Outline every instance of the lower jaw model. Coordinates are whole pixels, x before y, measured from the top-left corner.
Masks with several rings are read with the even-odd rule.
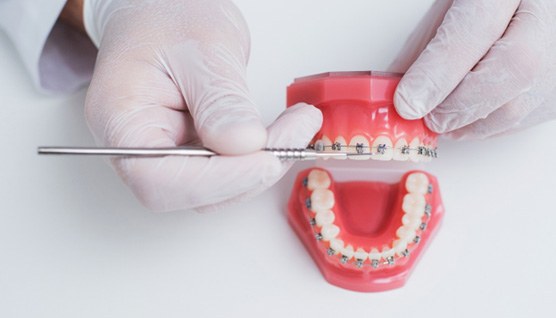
[[[339,287],[362,292],[383,291],[403,286],[407,280],[411,271],[438,228],[444,212],[439,190],[437,179],[426,171],[414,170],[403,173],[398,182],[386,182],[366,180],[335,182],[333,172],[323,168],[326,164],[303,171],[298,176],[288,204],[288,217],[289,221],[328,282]],[[398,116],[393,107],[392,96],[400,77],[389,74],[367,72],[354,73],[332,73],[309,77],[298,80],[288,88],[288,106],[301,102],[311,103],[322,110],[324,119],[322,129],[315,137],[311,146],[319,151],[342,151],[358,154],[357,159],[388,161],[427,162],[437,156],[436,135],[426,128],[422,120],[408,121]],[[354,162],[346,159],[341,165],[350,168]],[[361,163],[353,170],[361,169]]]

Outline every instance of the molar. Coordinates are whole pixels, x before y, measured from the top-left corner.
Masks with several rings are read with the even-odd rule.
[[[308,176],[307,183],[307,188],[312,191],[316,189],[326,189],[330,187],[331,181],[328,175],[325,171],[315,169],[310,172]]]
[[[326,211],[321,211],[316,213],[315,219],[316,223],[319,227],[324,227],[322,226],[333,224],[333,223],[335,219],[335,215],[332,211],[328,210]]]
[[[311,197],[311,210],[316,212],[321,211],[331,210],[335,203],[334,195],[332,191],[328,189],[317,189],[312,192]]]
[[[402,218],[402,224],[411,228],[416,229],[420,226],[422,222],[422,218],[419,216],[415,214],[405,214]]]
[[[406,190],[410,193],[414,193],[423,195],[427,194],[428,190],[429,181],[427,176],[425,174],[421,173],[412,173],[407,177],[406,182]]]
[[[392,160],[394,153],[392,140],[385,136],[378,136],[374,141],[372,147],[373,151],[373,155],[372,159],[376,160],[387,161]]]
[[[357,160],[367,160],[371,158],[369,144],[369,142],[367,138],[361,135],[357,135],[353,137],[352,138],[349,144],[348,153],[359,154],[358,156],[354,156],[350,157],[350,159]],[[362,154],[366,154],[369,153],[369,155],[359,155]]]
[[[408,214],[413,214],[421,217],[424,212],[425,207],[426,203],[424,196],[412,193],[409,193],[404,196],[402,206],[402,210]]]

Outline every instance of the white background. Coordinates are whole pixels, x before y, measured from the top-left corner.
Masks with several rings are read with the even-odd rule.
[[[103,161],[97,158],[43,158],[34,154],[37,145],[93,145],[81,112],[85,92],[66,97],[45,97],[37,93],[10,43],[0,35],[0,239],[0,317],[235,317],[240,316],[293,317],[393,317],[397,316],[454,317],[486,316],[521,317],[532,315],[553,316],[553,304],[556,299],[556,258],[553,246],[556,239],[556,169],[554,165],[556,122],[548,123],[516,135],[482,142],[443,142],[440,159],[426,167],[439,178],[447,212],[441,230],[404,288],[384,293],[354,293],[327,284],[285,220],[285,206],[295,173],[308,165],[298,164],[279,184],[255,200],[206,216],[188,212],[154,214],[144,210]],[[385,69],[431,1],[351,1],[348,5],[339,1],[238,1],[252,30],[253,46],[249,76],[254,96],[269,123],[284,107],[285,87],[294,77],[332,70]]]

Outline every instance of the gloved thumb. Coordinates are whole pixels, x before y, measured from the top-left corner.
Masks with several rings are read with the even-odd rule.
[[[204,146],[224,155],[239,155],[258,151],[264,147],[267,141],[267,131],[263,123],[259,112],[250,96],[246,81],[246,69],[249,46],[244,34],[231,34],[218,41],[201,42],[197,41],[189,41],[181,44],[166,56],[168,70],[181,91],[194,122],[197,133]]]

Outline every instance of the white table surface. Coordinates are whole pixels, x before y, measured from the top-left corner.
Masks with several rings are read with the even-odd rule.
[[[405,287],[384,293],[354,293],[327,284],[287,223],[285,205],[295,173],[308,165],[298,164],[280,183],[253,201],[215,213],[202,215],[189,212],[154,214],[141,207],[108,166],[99,158],[45,158],[35,155],[37,145],[93,145],[93,141],[84,123],[82,107],[85,92],[63,97],[46,97],[36,93],[14,50],[4,35],[0,35],[0,200],[0,317],[231,317],[259,315],[263,317],[394,317],[463,317],[492,315],[500,317],[553,316],[556,293],[556,254],[553,247],[556,240],[556,169],[554,165],[556,126],[554,121],[512,136],[480,142],[444,142],[441,146],[441,157],[427,168],[439,178],[447,211],[442,228]],[[252,29],[253,47],[249,76],[254,96],[269,123],[284,107],[285,87],[294,77],[332,70],[385,69],[431,1],[351,1],[348,6],[339,1],[238,1]]]

